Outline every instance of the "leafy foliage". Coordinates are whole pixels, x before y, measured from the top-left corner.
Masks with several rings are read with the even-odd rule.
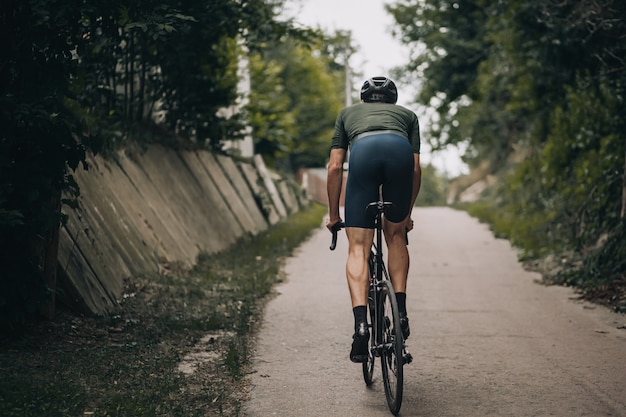
[[[435,0],[407,0],[388,7],[398,23],[401,38],[417,52],[406,68],[412,77],[420,79],[424,86],[418,98],[421,103],[434,106],[437,112],[431,131],[436,146],[462,142],[467,145],[466,161],[475,166],[489,160],[490,172],[500,174],[501,187],[471,209],[491,222],[498,233],[509,237],[521,249],[523,257],[534,257],[567,250],[579,251],[586,260],[582,274],[592,274],[593,278],[577,282],[616,278],[614,266],[624,275],[624,266],[617,248],[612,256],[597,243],[607,236],[618,236],[626,204],[626,126],[623,116],[626,68],[626,3],[616,0],[523,1],[519,0],[461,0],[450,2]]]
[[[305,38],[308,31],[295,30],[289,22],[280,22],[275,17],[281,1],[267,0],[235,2],[228,0],[197,2],[174,0],[131,2],[120,0],[105,2],[90,0],[6,0],[0,6],[0,41],[3,57],[0,67],[0,114],[2,125],[0,140],[0,255],[3,271],[0,287],[0,325],[12,327],[30,315],[36,315],[44,301],[53,299],[56,258],[55,250],[59,227],[63,220],[62,203],[75,204],[72,200],[79,192],[70,172],[85,164],[86,149],[97,152],[118,147],[128,140],[166,141],[173,146],[199,146],[220,150],[224,139],[236,139],[242,127],[239,117],[219,111],[237,103],[238,62],[242,44],[255,51],[264,43],[286,35]]]
[[[446,199],[447,184],[448,180],[431,164],[422,165],[422,179],[419,197],[416,201],[417,206],[431,207],[434,206],[444,206],[447,204]]]
[[[254,55],[251,59],[251,74],[253,89],[248,110],[254,135],[256,151],[264,155],[273,166],[292,172],[301,167],[315,167],[324,166],[329,150],[335,118],[343,103],[343,92],[344,88],[343,69],[332,56],[325,54],[328,49],[324,40],[309,43],[307,48],[298,42],[288,39],[280,43],[270,44],[263,53]]]
[[[52,267],[45,262],[47,249],[61,220],[60,207],[62,190],[72,190],[73,182],[67,172],[67,166],[75,170],[84,157],[84,150],[80,140],[85,140],[80,119],[68,105],[70,95],[70,80],[75,68],[72,58],[72,49],[78,37],[79,7],[81,1],[30,1],[16,2],[8,1],[0,7],[2,49],[5,54],[0,70],[0,112],[2,123],[0,143],[0,260],[3,270],[0,286],[0,322],[19,322],[26,314],[35,312],[47,294],[43,282]]]

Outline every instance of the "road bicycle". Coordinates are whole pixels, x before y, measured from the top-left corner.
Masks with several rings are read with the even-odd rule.
[[[412,362],[413,357],[406,348],[400,322],[400,317],[395,293],[383,260],[382,241],[383,234],[382,227],[382,220],[384,212],[394,204],[380,200],[370,203],[367,207],[368,214],[375,216],[375,237],[371,250],[368,262],[370,277],[368,300],[368,311],[370,335],[368,360],[362,364],[363,376],[367,386],[372,385],[376,357],[380,358],[383,382],[388,406],[392,414],[397,415],[401,408],[403,392],[403,365]],[[345,225],[341,223],[334,226],[330,249],[334,250],[336,246],[337,234]]]

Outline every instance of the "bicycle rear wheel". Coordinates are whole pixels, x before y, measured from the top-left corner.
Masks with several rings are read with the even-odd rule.
[[[400,324],[399,313],[395,293],[390,281],[386,280],[380,294],[380,302],[379,306],[383,319],[383,333],[382,338],[383,346],[381,354],[381,364],[384,386],[388,405],[392,414],[397,415],[401,407],[403,391],[403,337]]]

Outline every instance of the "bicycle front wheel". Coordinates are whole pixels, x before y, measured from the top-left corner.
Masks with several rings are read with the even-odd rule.
[[[396,415],[399,413],[402,401],[403,389],[403,339],[396,296],[390,281],[386,280],[380,294],[381,294],[379,307],[382,314],[383,326],[381,361],[381,366],[386,397],[389,408],[392,414]]]

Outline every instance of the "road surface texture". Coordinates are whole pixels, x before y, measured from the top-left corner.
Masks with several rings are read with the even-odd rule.
[[[470,416],[565,416],[626,416],[626,318],[602,307],[577,301],[574,293],[568,288],[543,286],[534,282],[541,276],[524,270],[517,260],[515,251],[506,240],[495,239],[489,229],[463,212],[445,208],[428,208],[414,210],[415,229],[410,233],[411,267],[408,292],[408,310],[412,332],[408,344],[415,360],[404,368],[404,399],[400,415],[425,417]],[[250,394],[244,409],[244,416],[389,416],[377,360],[373,387],[367,388],[363,382],[360,364],[353,364],[348,359],[353,322],[344,270],[347,247],[345,235],[341,232],[337,251],[329,252],[330,234],[321,227],[286,263],[286,281],[277,288],[279,295],[267,305],[254,353],[254,372],[249,376]]]

